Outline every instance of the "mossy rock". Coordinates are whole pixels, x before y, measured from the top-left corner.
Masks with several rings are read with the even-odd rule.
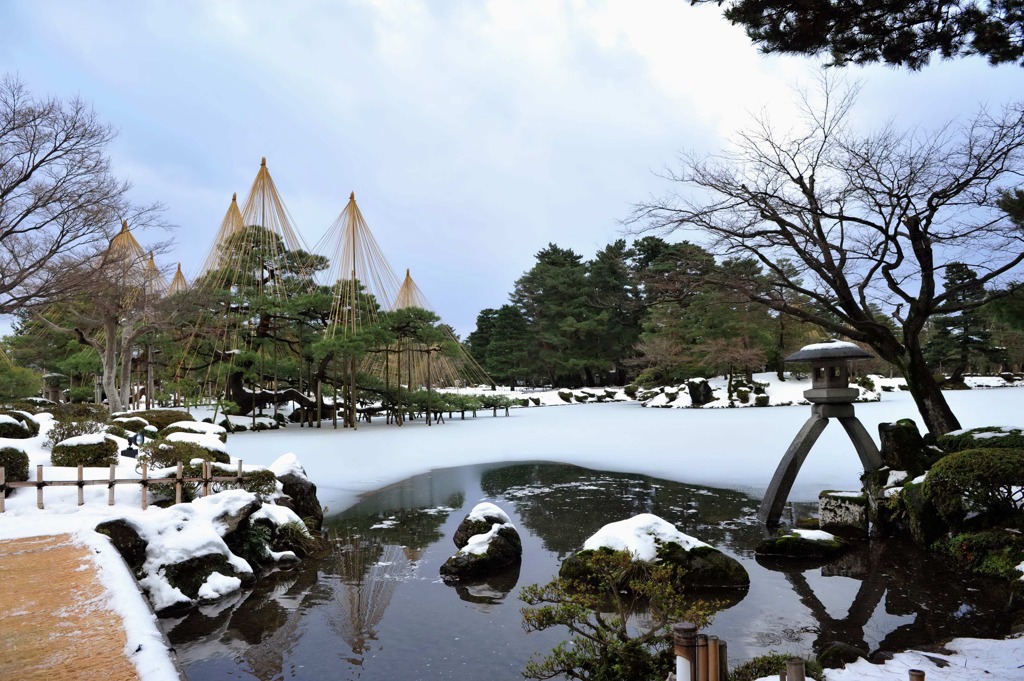
[[[440,574],[446,582],[478,579],[505,569],[521,560],[522,554],[522,546],[519,534],[512,526],[502,526],[491,540],[485,553],[481,554],[458,553],[448,559],[440,568]],[[489,532],[492,528],[489,524],[485,532]]]
[[[829,560],[842,554],[850,548],[849,543],[838,537],[826,540],[819,540],[806,538],[793,533],[787,533],[764,540],[755,548],[755,554],[760,557],[787,558],[810,560]]]
[[[115,548],[120,554],[127,564],[137,575],[141,575],[141,570],[146,560],[147,543],[138,532],[134,524],[123,517],[103,522],[96,526],[95,531],[108,537]]]
[[[155,409],[131,413],[133,417],[142,418],[158,430],[162,430],[173,423],[180,421],[195,421],[194,417],[190,414],[186,412],[177,410],[169,410]]]
[[[197,599],[199,590],[209,577],[215,572],[228,576],[244,577],[237,574],[225,556],[219,553],[213,553],[191,558],[181,562],[162,566],[163,571],[169,584],[177,588],[190,599]]]
[[[944,454],[928,446],[922,437],[915,422],[909,419],[902,419],[894,423],[880,423],[878,427],[881,446],[880,453],[884,464],[893,470],[907,471],[911,478],[919,476],[927,470]]]
[[[119,447],[114,440],[105,437],[101,442],[90,444],[71,445],[60,443],[53,447],[51,453],[51,462],[53,466],[68,467],[76,467],[80,465],[87,467],[105,467],[117,463]]]
[[[29,470],[29,459],[27,453],[18,448],[10,447],[2,447],[0,450],[0,467],[5,468],[5,480],[8,482],[23,482],[28,480]],[[10,495],[13,490],[9,488],[5,490],[5,497]]]
[[[900,496],[902,508],[906,515],[907,527],[914,542],[920,546],[927,547],[948,533],[949,525],[944,520],[925,491],[923,483],[906,483]]]
[[[750,583],[749,575],[739,562],[718,550],[711,547],[696,547],[688,551],[677,543],[663,543],[658,547],[657,562],[671,566],[673,586],[681,592],[721,589],[747,589]],[[595,571],[591,564],[593,557],[599,553],[615,553],[611,548],[604,547],[594,550],[585,550],[574,553],[563,561],[559,571],[559,578],[593,584]]]
[[[1000,427],[983,427],[962,431],[958,431],[938,437],[937,443],[945,452],[953,453],[973,449],[1024,449],[1024,429],[1018,428],[1005,429]]]

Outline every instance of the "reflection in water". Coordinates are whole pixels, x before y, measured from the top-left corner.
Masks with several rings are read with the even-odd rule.
[[[697,487],[643,476],[603,472],[555,464],[519,464],[505,466],[473,466],[437,471],[385,488],[325,522],[337,543],[331,557],[263,577],[254,589],[163,624],[191,681],[222,679],[417,679],[515,678],[531,655],[551,649],[565,631],[523,633],[518,595],[522,585],[551,581],[562,559],[602,525],[642,512],[654,513],[736,557],[752,575],[750,591],[738,605],[717,615],[710,631],[730,643],[730,658],[737,662],[771,650],[806,654],[838,640],[871,650],[899,650],[955,636],[1006,634],[1008,590],[1001,582],[961,577],[938,558],[903,544],[873,542],[824,567],[754,560],[753,549],[764,534],[756,519],[756,501],[737,491]],[[450,537],[471,506],[486,498],[508,511],[524,542],[523,563],[480,583],[451,587],[438,580],[438,567],[456,550]]]

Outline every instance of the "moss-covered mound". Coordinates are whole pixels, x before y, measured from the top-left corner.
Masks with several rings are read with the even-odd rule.
[[[165,427],[160,430],[160,435],[165,437],[173,433],[206,434],[215,435],[224,443],[227,443],[227,429],[223,427],[196,421],[189,421],[185,422],[175,422]]]
[[[80,436],[55,444],[51,452],[51,464],[57,466],[76,467],[80,465],[87,467],[103,467],[118,463],[118,446],[115,441],[105,436],[96,441],[88,436]]]
[[[671,566],[673,587],[682,592],[712,589],[744,589],[749,587],[750,581],[749,575],[739,562],[718,550],[708,546],[700,546],[687,550],[675,543],[666,543],[659,546],[655,562]],[[598,554],[616,553],[611,548],[603,547],[595,550],[583,550],[571,555],[563,561],[559,571],[559,578],[590,583],[595,575],[595,569],[592,563]]]
[[[1012,427],[998,427],[992,426],[958,431],[937,437],[937,444],[947,452],[951,453],[974,449],[1024,449],[1024,429]]]
[[[1004,528],[996,528],[973,533],[967,533],[954,536],[946,542],[947,549],[958,564],[976,574],[1012,580],[1021,580],[1020,566],[1024,563],[1024,535]]]

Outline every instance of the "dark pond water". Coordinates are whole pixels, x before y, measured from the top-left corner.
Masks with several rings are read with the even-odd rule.
[[[538,463],[460,467],[435,471],[377,491],[325,523],[340,542],[330,558],[269,575],[248,591],[163,625],[191,681],[223,679],[362,679],[367,680],[516,679],[529,657],[549,651],[565,632],[523,632],[518,593],[523,585],[550,581],[562,560],[602,525],[643,512],[654,513],[738,558],[751,575],[752,587],[740,603],[718,613],[708,631],[729,642],[730,659],[736,662],[767,651],[808,653],[831,641],[843,641],[873,650],[898,650],[960,635],[1004,636],[1008,591],[998,582],[959,577],[943,562],[903,544],[874,542],[825,567],[762,565],[752,555],[763,531],[754,518],[757,501],[736,491],[700,487],[635,475],[595,471],[572,466]],[[455,550],[451,537],[464,515],[480,500],[492,500],[508,512],[523,538],[524,558],[519,569],[474,587],[449,587],[438,579],[438,568]]]

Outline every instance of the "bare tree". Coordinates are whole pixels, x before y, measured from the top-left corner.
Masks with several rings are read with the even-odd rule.
[[[938,434],[960,428],[922,354],[922,332],[930,316],[974,309],[1020,287],[1013,279],[1024,259],[1024,216],[1015,210],[1010,189],[1019,183],[1024,159],[1024,105],[1017,103],[996,112],[983,110],[964,124],[949,124],[936,132],[900,131],[891,125],[874,134],[856,134],[849,122],[857,88],[842,88],[824,78],[819,96],[803,94],[803,130],[780,133],[763,114],[729,152],[707,158],[684,156],[681,171],[672,175],[687,191],[637,207],[630,222],[637,231],[695,228],[707,237],[708,247],[719,255],[756,257],[773,284],[770,288],[735,274],[716,283],[744,292],[750,299],[868,345],[902,372],[929,431]],[[975,302],[958,299],[956,286],[942,291],[936,279],[952,261],[968,264],[992,293]],[[885,314],[899,322],[894,329]]]
[[[34,98],[16,76],[7,75],[0,82],[0,315],[59,299],[74,288],[71,282],[83,261],[102,252],[122,218],[138,227],[151,221],[159,206],[135,207],[127,201],[128,184],[113,177],[106,151],[116,132],[99,121],[92,108],[80,99]]]

